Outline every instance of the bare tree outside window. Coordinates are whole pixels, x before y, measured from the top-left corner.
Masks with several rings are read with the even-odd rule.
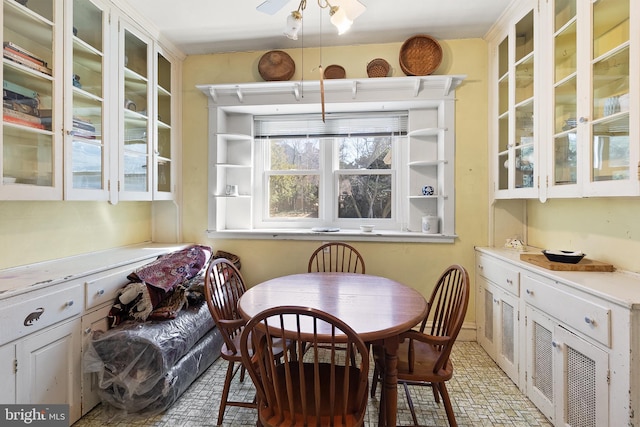
[[[392,218],[392,192],[391,157],[391,137],[357,137],[355,138],[342,138],[339,143],[339,164],[340,168],[338,183],[338,218]],[[355,170],[360,173],[350,173]]]

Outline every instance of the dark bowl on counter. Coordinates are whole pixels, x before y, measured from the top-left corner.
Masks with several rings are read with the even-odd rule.
[[[580,262],[585,256],[585,254],[580,252],[560,250],[556,251],[543,250],[542,252],[549,261],[565,263],[576,264]]]

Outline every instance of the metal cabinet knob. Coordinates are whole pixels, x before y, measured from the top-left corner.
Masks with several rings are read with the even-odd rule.
[[[101,289],[97,291],[97,295],[103,295],[105,293],[104,289]]]
[[[68,307],[70,307],[74,305],[74,301],[72,300],[71,300],[67,302],[66,305]]]
[[[587,316],[586,315],[584,319],[586,323],[591,325],[595,325],[595,319],[591,318]]]

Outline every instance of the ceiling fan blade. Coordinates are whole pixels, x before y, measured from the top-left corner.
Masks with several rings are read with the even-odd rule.
[[[264,2],[257,6],[257,10],[261,12],[266,13],[270,15],[273,15],[282,9],[290,0],[265,0]]]

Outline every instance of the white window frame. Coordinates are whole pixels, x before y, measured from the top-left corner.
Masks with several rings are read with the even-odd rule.
[[[402,166],[401,159],[406,158],[406,137],[402,135],[388,135],[392,138],[391,145],[392,166],[385,175],[391,175],[392,183],[392,217],[388,219],[348,218],[338,218],[337,192],[339,175],[368,175],[377,174],[368,169],[339,169],[338,145],[342,136],[318,138],[320,142],[319,199],[325,202],[320,204],[318,218],[277,220],[269,217],[269,192],[267,188],[268,179],[270,175],[268,145],[268,139],[255,139],[254,156],[254,216],[253,220],[254,228],[261,229],[287,228],[292,229],[307,229],[315,227],[321,227],[359,230],[359,225],[366,224],[372,225],[379,230],[394,230],[400,232],[403,221],[401,220],[404,209],[401,205],[399,195],[403,193],[401,176]],[[293,170],[284,173],[294,175],[311,175],[315,170]]]

